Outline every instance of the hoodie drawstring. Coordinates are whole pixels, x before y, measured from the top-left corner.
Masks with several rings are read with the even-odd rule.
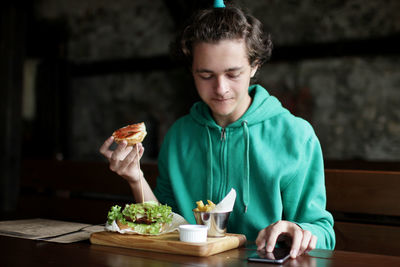
[[[246,213],[250,202],[249,183],[249,175],[250,177],[249,168],[249,136],[248,125],[247,121],[243,121],[242,124],[243,128],[243,132],[245,143],[245,155],[244,153],[245,160],[244,177],[245,175],[243,182],[243,192],[244,212]]]
[[[213,163],[212,146],[212,142],[209,128],[210,127],[206,126],[208,137],[208,161],[208,167],[209,173],[207,182],[208,184],[208,188],[209,192],[208,193],[208,198],[210,199],[214,199],[212,198],[213,190]]]
[[[250,177],[249,162],[249,137],[248,124],[246,120],[242,122],[244,141],[245,141],[244,164],[245,164],[244,169],[243,190],[243,194],[244,212],[246,213],[250,202],[249,181]],[[209,171],[207,183],[208,187],[208,195],[209,199],[213,199],[213,164],[212,145],[212,141],[210,131],[208,126],[206,126],[208,138],[208,152],[207,156],[208,168]]]

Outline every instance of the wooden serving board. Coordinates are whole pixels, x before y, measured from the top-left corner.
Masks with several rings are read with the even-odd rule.
[[[224,237],[214,238],[207,238],[207,242],[201,243],[193,243],[183,242],[179,240],[179,233],[175,232],[156,236],[147,236],[131,234],[122,234],[113,232],[103,231],[91,234],[90,238],[90,242],[94,244],[111,246],[129,248],[142,250],[168,253],[185,255],[202,256],[209,256],[242,246],[246,241],[246,236],[239,234],[228,234]]]

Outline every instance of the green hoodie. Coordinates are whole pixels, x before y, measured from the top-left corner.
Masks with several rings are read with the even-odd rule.
[[[255,240],[260,230],[279,220],[286,220],[294,222],[304,229],[311,231],[318,238],[317,248],[334,249],[335,237],[333,229],[333,217],[326,210],[326,199],[323,160],[319,142],[310,124],[304,120],[294,116],[260,85],[249,86],[249,92],[252,98],[252,104],[240,119],[224,128],[216,124],[207,105],[203,102],[195,103],[189,114],[176,121],[167,134],[160,152],[158,164],[160,173],[155,191],[158,200],[171,206],[174,211],[182,215],[191,223],[195,223],[192,209],[196,207],[195,201],[210,199],[217,204],[233,187],[237,192],[237,198],[228,223],[228,232],[245,234],[248,240]]]

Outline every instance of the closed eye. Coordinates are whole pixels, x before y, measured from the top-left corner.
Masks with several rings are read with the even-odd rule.
[[[213,77],[213,73],[208,71],[199,71],[201,72],[197,72],[197,74],[200,78],[204,80],[208,80],[212,78]]]
[[[239,77],[241,74],[241,72],[236,72],[232,73],[228,73],[227,76],[232,79],[239,78]]]
[[[213,76],[210,74],[203,74],[199,75],[200,78],[204,80],[208,80],[212,78]]]

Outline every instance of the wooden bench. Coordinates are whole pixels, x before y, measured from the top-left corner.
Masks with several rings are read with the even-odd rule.
[[[400,172],[394,171],[378,171],[325,169],[327,197],[327,208],[333,215],[335,219],[335,230],[337,241],[336,249],[392,255],[400,255]]]
[[[128,184],[122,178],[110,171],[106,162],[83,162],[40,160],[28,160],[23,162],[21,177],[21,191],[18,211],[25,217],[39,217],[99,224],[105,222],[108,210],[113,205],[117,204],[121,205],[134,202]],[[334,216],[337,242],[336,249],[393,255],[400,255],[400,172],[326,169],[327,208]],[[157,163],[153,162],[141,162],[143,173],[153,189],[158,175]]]
[[[22,164],[20,187],[20,194],[18,208],[18,217],[38,217],[98,224],[106,222],[107,213],[111,206],[116,204],[121,205],[128,203],[133,203],[134,200],[129,186],[125,180],[110,170],[106,162],[84,162],[64,161],[42,160],[25,160]],[[143,172],[151,187],[155,188],[156,178],[158,175],[157,163],[151,162],[141,163]]]

